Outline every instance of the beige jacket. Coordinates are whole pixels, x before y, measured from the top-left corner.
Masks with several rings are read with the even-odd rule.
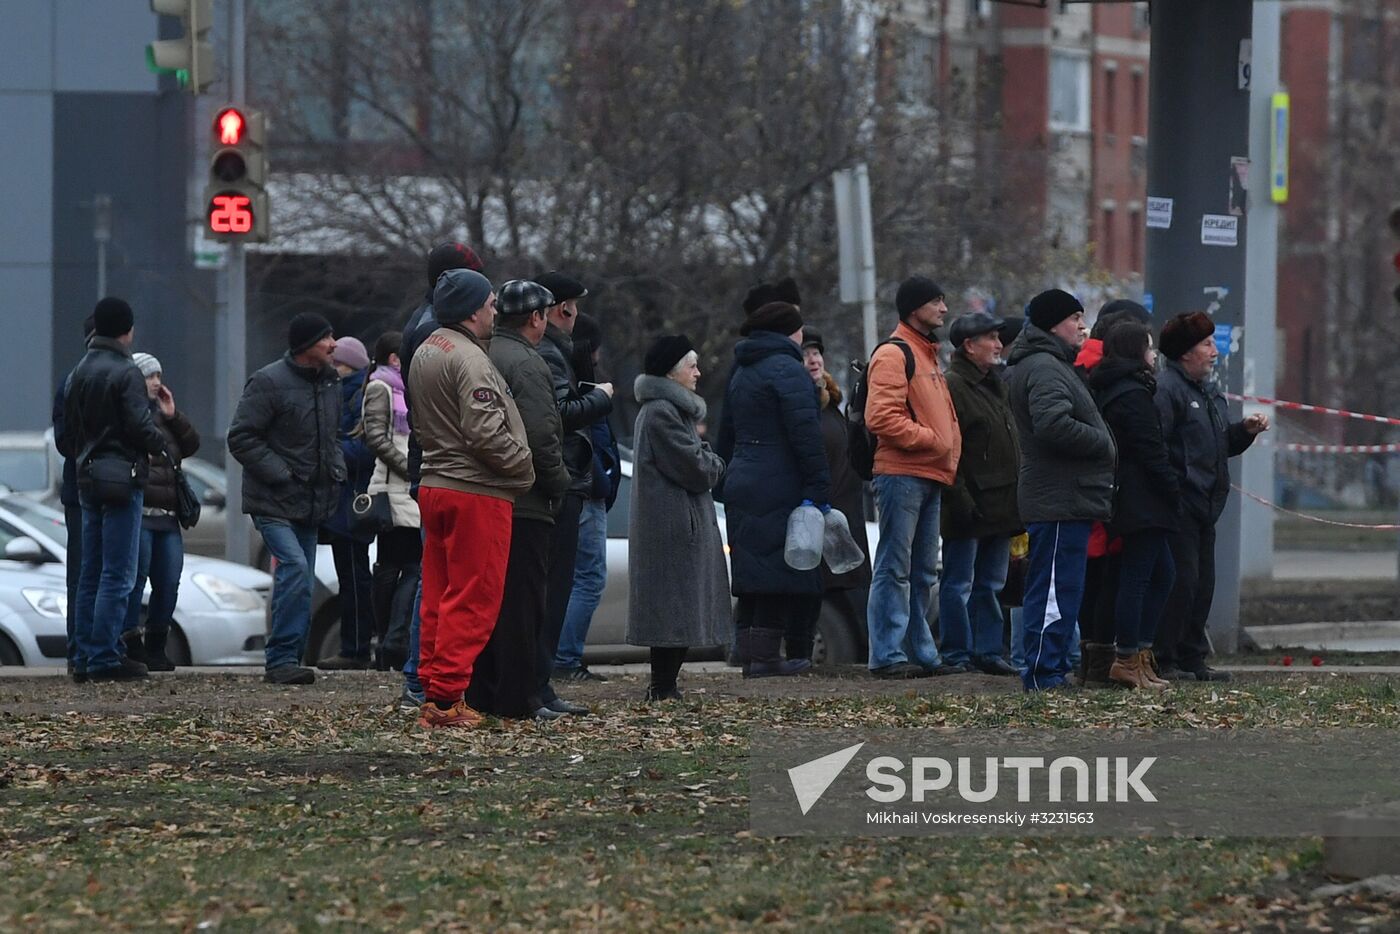
[[[461,325],[448,325],[435,330],[415,352],[409,378],[412,426],[423,452],[420,485],[496,497],[513,502],[517,495],[532,488],[535,477],[525,427],[503,377],[490,361],[483,343]]]
[[[397,527],[420,528],[421,520],[418,505],[410,494],[410,483],[408,477],[408,435],[395,432],[393,420],[393,389],[382,380],[371,379],[366,382],[363,393],[362,422],[366,443],[376,455],[376,465],[367,492],[372,495],[388,493],[393,526]]]

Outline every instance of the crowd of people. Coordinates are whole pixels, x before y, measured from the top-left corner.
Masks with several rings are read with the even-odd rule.
[[[1035,296],[1019,320],[975,310],[951,320],[943,290],[929,277],[911,276],[895,292],[898,325],[859,372],[848,403],[791,279],[750,289],[718,419],[697,391],[703,362],[687,335],[667,334],[652,341],[635,382],[627,642],[650,649],[649,701],[680,698],[678,677],[689,650],[724,645],[746,677],[796,676],[810,668],[822,605],[835,600],[867,619],[869,673],[888,680],[976,672],[1019,677],[1031,692],[1082,682],[1156,691],[1172,680],[1218,680],[1205,630],[1214,584],[1214,529],[1229,492],[1228,462],[1269,426],[1258,414],[1233,424],[1214,381],[1214,323],[1202,312],[1174,316],[1155,339],[1146,309],[1126,299],[1103,306],[1090,335],[1080,301],[1056,288]],[[606,680],[583,664],[583,645],[606,580],[606,516],[619,492],[621,459],[611,426],[615,387],[597,376],[602,328],[578,308],[587,288],[562,271],[493,286],[469,246],[445,242],[428,254],[427,294],[402,331],[384,332],[370,351],[314,312],[290,320],[286,354],[250,376],[228,430],[228,452],[243,468],[242,502],[275,562],[264,679],[283,686],[315,682],[306,659],[317,545],[330,544],[341,589],[340,649],[318,668],[403,670],[402,705],[426,728],[473,728],[486,716],[545,719],[589,713],[555,691],[570,682]],[[88,323],[87,353],[58,391],[54,411],[72,548],[69,665],[76,680],[128,680],[171,667],[165,649],[180,568],[179,462],[200,444],[149,354],[132,353],[134,314],[122,300],[106,298]],[[855,569],[795,566],[789,520],[801,506],[839,515],[865,553],[865,476],[877,507],[879,544]],[[1016,539],[1024,540],[1018,598],[1007,592]],[[138,609],[147,578],[153,591],[144,627]],[[727,537],[720,532],[715,501],[723,502]]]

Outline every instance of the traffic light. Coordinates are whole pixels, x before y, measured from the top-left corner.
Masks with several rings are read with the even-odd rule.
[[[160,15],[178,16],[181,20],[186,34],[177,39],[158,40],[147,45],[147,65],[153,72],[176,74],[181,84],[195,94],[202,93],[214,80],[214,57],[211,44],[207,40],[212,22],[212,0],[150,0],[150,10]]]
[[[268,201],[265,187],[266,177],[264,121],[261,113],[230,104],[218,110],[212,125],[213,142],[208,181],[205,191],[206,231],[214,240],[264,243],[268,238]]]

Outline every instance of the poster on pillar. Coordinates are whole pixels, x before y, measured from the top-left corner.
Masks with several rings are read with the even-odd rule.
[[[1228,213],[1233,216],[1244,216],[1248,209],[1248,177],[1250,169],[1250,161],[1249,157],[1232,156],[1229,180]]]
[[[1213,246],[1236,247],[1238,243],[1238,234],[1239,218],[1234,216],[1206,214],[1202,216],[1201,235],[1201,245]]]

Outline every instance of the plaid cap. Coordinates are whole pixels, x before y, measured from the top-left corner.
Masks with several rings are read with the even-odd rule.
[[[550,290],[535,282],[527,280],[515,279],[507,282],[498,290],[497,301],[497,312],[503,316],[522,316],[537,312],[543,312],[556,302]]]

